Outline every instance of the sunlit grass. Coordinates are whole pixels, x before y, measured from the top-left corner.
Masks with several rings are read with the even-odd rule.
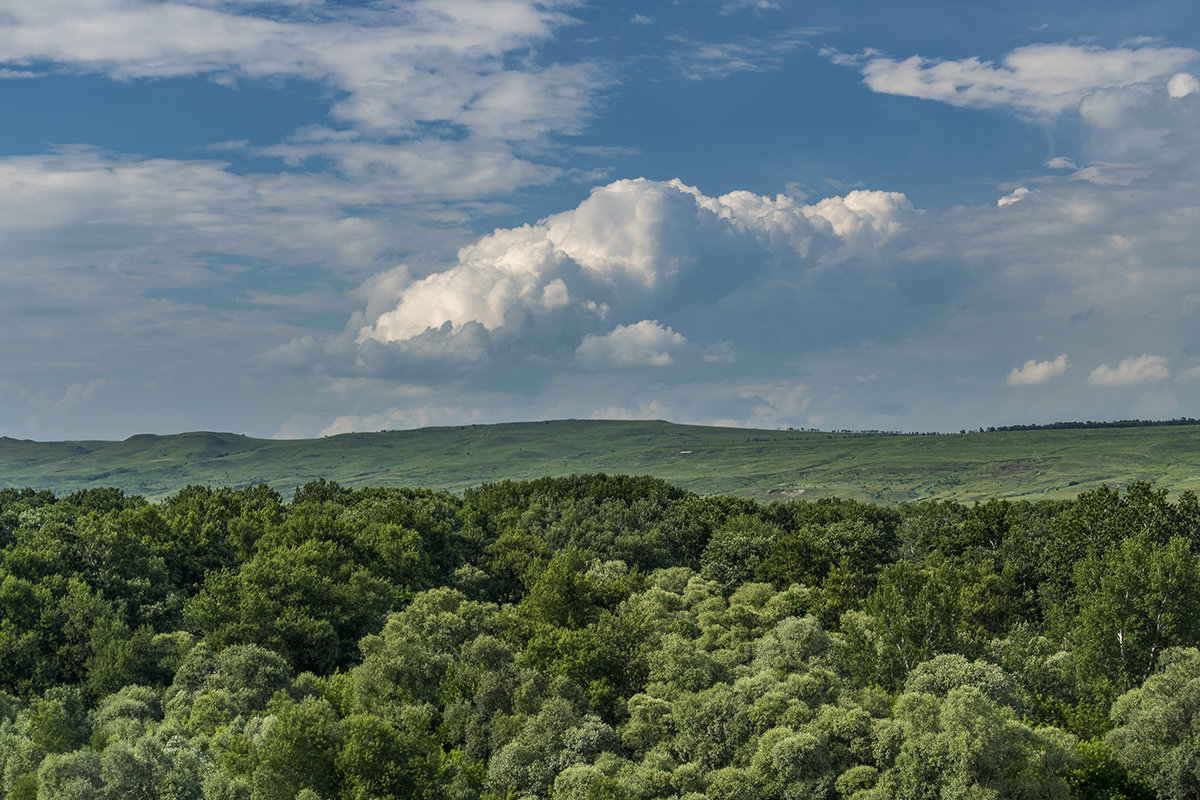
[[[0,486],[30,486],[62,492],[94,486],[115,486],[156,500],[192,483],[238,487],[264,481],[288,496],[294,488],[320,476],[350,486],[414,486],[459,490],[488,481],[593,472],[651,474],[701,494],[723,493],[782,499],[835,496],[891,503],[933,498],[966,501],[993,497],[1064,498],[1106,483],[1117,486],[1141,479],[1171,490],[1200,489],[1200,426],[986,432],[946,435],[843,434],[686,426],[654,421],[568,421],[451,427],[337,436],[313,440],[266,440],[221,433],[190,433],[167,436],[136,436],[122,442],[35,442],[0,439]]]

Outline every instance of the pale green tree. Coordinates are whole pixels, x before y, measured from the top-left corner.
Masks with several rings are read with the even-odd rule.
[[[1107,737],[1118,759],[1130,770],[1145,777],[1163,799],[1191,800],[1200,796],[1200,651],[1195,648],[1175,648],[1162,653],[1158,670],[1143,685],[1122,695],[1112,707],[1112,718],[1117,726]]]

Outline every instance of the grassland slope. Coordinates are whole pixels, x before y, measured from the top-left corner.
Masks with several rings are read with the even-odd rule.
[[[1200,426],[978,432],[961,434],[878,434],[759,430],[679,425],[661,421],[595,421],[567,420],[347,434],[309,440],[267,440],[226,433],[194,432],[163,436],[143,434],[121,441],[34,442],[0,437],[0,487],[32,487],[60,492],[110,485],[157,500],[191,483],[238,487],[264,481],[284,493],[320,476],[350,486],[416,486],[457,490],[491,481],[596,472],[654,475],[701,494],[723,493],[764,498],[813,498],[836,496],[891,504],[926,499],[1066,498],[1106,483],[1117,486],[1139,479],[1173,491],[1200,490]]]

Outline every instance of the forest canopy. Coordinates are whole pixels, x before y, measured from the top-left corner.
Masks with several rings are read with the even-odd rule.
[[[1137,482],[1120,491],[1106,487],[1063,502],[915,503],[894,508],[834,499],[764,504],[725,496],[699,497],[653,478],[595,475],[487,484],[460,495],[416,489],[349,489],[323,480],[304,485],[287,504],[265,484],[239,489],[191,486],[156,504],[109,488],[56,496],[48,491],[0,489],[0,794],[9,798],[158,798],[174,800],[565,799],[661,800],[959,798],[1197,798],[1200,786],[1200,502]]]

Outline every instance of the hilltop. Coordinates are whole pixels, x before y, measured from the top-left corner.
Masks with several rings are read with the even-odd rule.
[[[457,491],[486,482],[596,472],[653,475],[700,494],[722,493],[763,498],[815,498],[833,496],[891,503],[929,499],[1066,498],[1100,485],[1142,480],[1176,491],[1200,489],[1200,425],[978,431],[958,434],[906,434],[760,430],[671,424],[663,421],[598,421],[566,420],[346,434],[307,440],[268,440],[227,433],[193,432],[170,435],[136,435],[122,441],[40,442],[0,438],[0,486],[47,488],[59,493],[110,485],[157,500],[191,483],[240,487],[264,481],[285,494],[306,482],[323,477],[350,486],[417,486]]]

